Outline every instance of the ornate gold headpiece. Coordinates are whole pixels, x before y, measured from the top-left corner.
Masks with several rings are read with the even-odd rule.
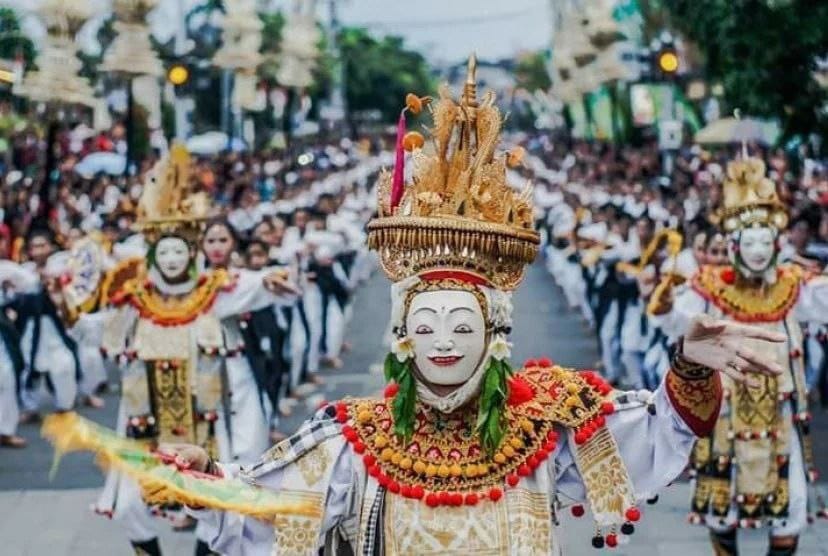
[[[148,243],[153,244],[165,235],[176,235],[192,242],[197,240],[209,215],[210,201],[204,192],[194,193],[191,184],[191,161],[189,153],[184,146],[177,144],[172,146],[168,155],[157,163],[151,172],[143,190],[138,206],[135,229],[143,233]]]
[[[723,184],[723,195],[722,206],[715,215],[726,232],[757,226],[772,226],[778,229],[784,229],[788,222],[788,218],[784,204],[779,200],[774,182],[765,175],[766,165],[761,159],[744,155],[729,162]]]
[[[506,170],[516,153],[496,153],[502,120],[500,112],[494,105],[495,95],[490,90],[479,103],[476,97],[476,61],[473,55],[469,61],[467,79],[459,102],[453,101],[446,85],[441,87],[439,100],[429,106],[434,121],[429,140],[421,149],[414,141],[412,178],[402,191],[397,191],[390,172],[382,172],[378,190],[380,215],[368,224],[368,245],[379,252],[383,270],[394,281],[436,270],[462,271],[479,277],[500,289],[513,289],[522,280],[526,265],[534,260],[538,250],[539,237],[533,226],[532,192],[529,185],[519,194],[507,185]],[[402,158],[399,154],[397,163],[400,173]]]

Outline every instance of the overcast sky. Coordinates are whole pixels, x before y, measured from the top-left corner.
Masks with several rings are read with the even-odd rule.
[[[409,45],[421,51],[433,62],[453,62],[464,59],[472,50],[481,58],[490,59],[509,57],[521,50],[542,48],[548,46],[550,31],[550,4],[552,0],[337,0],[342,24],[366,26],[376,32],[403,35]],[[197,4],[197,0],[161,0],[153,19],[153,30],[160,39],[173,33],[177,1],[183,1],[187,7]],[[95,23],[85,27],[82,42],[87,50],[94,49]],[[25,30],[39,39],[43,32],[42,27],[32,17],[25,22]],[[9,5],[23,10],[35,4],[36,0],[0,0],[0,5]],[[101,20],[111,4],[109,0],[86,0],[97,7]],[[293,0],[266,0],[260,3],[276,8],[290,6]],[[327,22],[328,0],[317,0],[319,16]]]

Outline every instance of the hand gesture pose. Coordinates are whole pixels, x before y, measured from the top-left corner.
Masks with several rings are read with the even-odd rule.
[[[706,315],[694,317],[683,339],[682,355],[691,362],[722,372],[738,383],[744,383],[750,386],[759,386],[758,380],[749,373],[755,373],[776,376],[782,372],[782,368],[777,362],[762,356],[746,345],[758,342],[771,343],[780,343],[786,341],[785,335],[757,327],[724,320],[718,320]]]
[[[289,274],[287,271],[277,270],[266,275],[263,280],[266,288],[273,293],[284,295],[300,295],[301,293],[297,285],[292,282],[289,278]]]

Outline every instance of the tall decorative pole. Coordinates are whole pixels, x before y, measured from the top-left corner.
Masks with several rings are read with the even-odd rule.
[[[113,9],[116,19],[114,27],[118,34],[104,55],[100,70],[119,74],[125,79],[127,92],[126,136],[127,148],[125,175],[129,175],[133,159],[133,121],[134,103],[132,82],[134,78],[143,75],[159,77],[163,75],[163,67],[150,43],[149,28],[146,22],[146,15],[156,7],[158,0],[113,0]]]
[[[242,109],[252,104],[251,100],[256,94],[256,69],[262,61],[262,56],[259,52],[262,40],[261,31],[263,25],[257,14],[254,0],[237,0],[225,3],[226,12],[221,24],[223,44],[213,57],[213,65],[221,69],[226,83],[224,101],[229,110],[227,135],[228,139],[227,148],[231,150],[235,127],[233,113],[236,108]]]
[[[338,120],[346,120],[347,102],[345,94],[345,81],[347,75],[344,60],[341,55],[339,45],[341,27],[338,12],[337,0],[328,0],[329,4],[329,14],[328,45],[331,58],[334,62],[335,66],[329,100],[330,104],[329,108],[332,115],[332,123]]]
[[[321,37],[314,15],[316,1],[309,1],[295,0],[291,11],[287,16],[283,31],[280,52],[279,67],[275,77],[280,85],[288,88],[289,92],[284,114],[286,140],[290,140],[292,129],[292,108],[295,91],[309,87],[313,82],[313,72],[319,55],[318,46]]]
[[[59,124],[60,113],[64,108],[77,105],[93,108],[96,103],[93,91],[87,80],[79,75],[82,64],[77,57],[76,35],[85,22],[94,14],[87,0],[44,0],[35,11],[46,25],[47,34],[42,48],[36,59],[37,70],[28,71],[20,85],[15,88],[14,94],[26,97],[32,101],[45,104],[48,124],[46,142],[45,181],[39,186],[44,212],[48,213],[52,196],[49,191],[56,165],[55,146]]]

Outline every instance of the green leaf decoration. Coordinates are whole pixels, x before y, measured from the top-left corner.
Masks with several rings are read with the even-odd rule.
[[[506,428],[505,417],[505,404],[508,397],[507,379],[513,372],[508,362],[490,358],[484,370],[476,428],[483,447],[489,455],[493,455],[500,445],[505,435]],[[384,372],[386,380],[395,382],[399,388],[392,402],[391,410],[394,421],[394,432],[407,442],[413,436],[416,406],[416,386],[410,359],[400,362],[393,353],[389,353],[384,360]]]
[[[395,433],[403,437],[406,442],[413,436],[415,416],[416,388],[413,374],[406,363],[406,371],[399,376],[399,389],[393,400],[392,410],[392,414],[394,418],[394,429]]]
[[[411,366],[411,358],[401,363],[393,353],[389,353],[385,360],[384,367],[386,380],[395,382],[399,388],[393,400],[391,409],[394,422],[394,432],[407,441],[413,436],[415,417],[416,395],[416,386]]]
[[[394,365],[397,360],[395,355],[392,353],[388,353],[385,359],[384,364],[384,373],[386,381],[390,382],[395,379]]]
[[[485,369],[476,426],[483,447],[490,456],[498,449],[505,435],[506,425],[504,415],[504,411],[508,393],[507,378],[513,373],[508,362],[490,358]]]

